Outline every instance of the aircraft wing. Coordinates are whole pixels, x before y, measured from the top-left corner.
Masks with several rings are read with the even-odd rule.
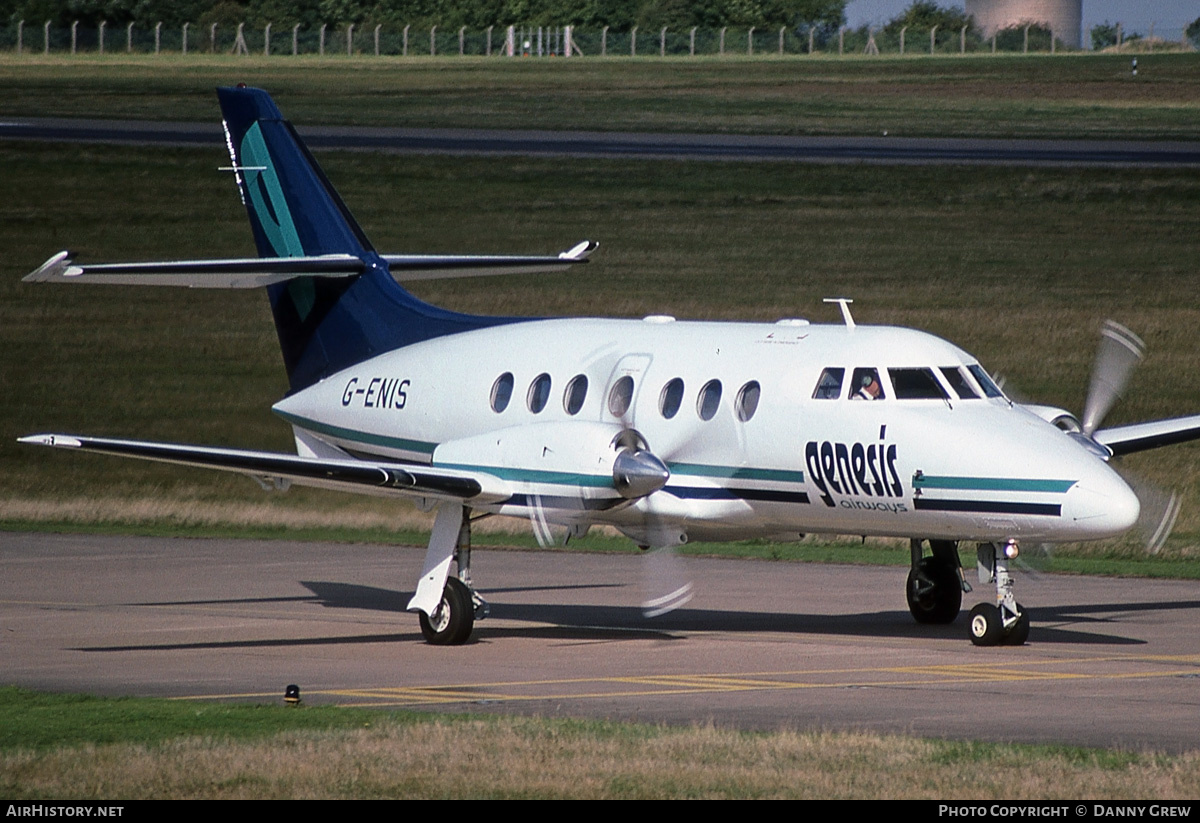
[[[1115,455],[1122,455],[1189,441],[1200,439],[1200,415],[1184,417],[1126,425],[1097,430],[1093,435],[1095,440],[1111,449]]]
[[[96,264],[81,264],[74,261],[68,251],[61,251],[24,278],[24,282],[64,282],[230,289],[259,288],[301,277],[346,278],[360,275],[367,266],[358,256],[345,254],[277,258],[244,258]],[[399,281],[562,271],[572,265],[583,263],[599,244],[584,240],[571,249],[554,256],[482,255],[383,255],[394,278]]]
[[[511,495],[503,481],[490,475],[383,461],[313,458],[282,453],[57,434],[38,434],[19,438],[19,442],[62,448],[67,448],[176,464],[235,472],[285,488],[283,481],[349,491],[480,502],[505,499]]]

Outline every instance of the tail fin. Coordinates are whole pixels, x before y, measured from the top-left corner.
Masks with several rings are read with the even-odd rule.
[[[305,145],[265,91],[238,86],[218,89],[228,147],[240,194],[248,212],[260,257],[306,257],[335,254],[356,256],[364,262],[364,274],[351,278],[298,277],[267,288],[292,392],[368,358],[424,339],[512,321],[459,314],[425,304],[400,288]]]

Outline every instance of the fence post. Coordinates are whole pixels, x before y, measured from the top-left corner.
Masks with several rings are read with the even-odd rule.
[[[18,21],[17,28],[17,48],[16,50],[18,55],[22,54],[23,48],[23,28],[24,20],[22,19]]]
[[[505,47],[504,46],[505,52],[508,57],[514,57],[516,53],[516,36],[515,27],[511,25],[506,28]]]
[[[784,39],[785,35],[786,27],[781,27],[779,31],[779,54],[781,57],[784,53]]]
[[[811,26],[809,31],[808,50],[808,54],[811,56],[814,50],[814,42],[815,30]]]
[[[905,45],[905,33],[908,26],[903,26],[900,31],[900,55],[904,55]]]
[[[492,54],[492,33],[494,26],[489,25],[486,30],[486,48],[485,55],[490,57]]]
[[[1119,21],[1117,24],[1117,43],[1118,49],[1122,46],[1123,42],[1123,32],[1122,25]]]
[[[265,25],[264,32],[264,56],[269,56],[270,52],[270,36],[272,24],[270,22]]]
[[[602,40],[601,57],[606,56],[606,49],[607,35],[609,28],[607,25],[602,28]]]
[[[465,26],[460,27],[459,34],[459,38],[460,56],[464,56],[465,52]]]
[[[431,56],[436,56],[436,30],[437,26],[435,25],[431,27],[430,36],[430,52]]]
[[[43,29],[44,49],[44,54],[49,55],[49,32],[52,20],[47,20],[44,25]]]
[[[720,31],[719,40],[719,56],[723,56],[725,51],[725,38],[727,27],[723,27]]]
[[[753,36],[755,27],[751,26],[748,32],[748,38],[747,42],[748,48],[748,55],[751,56],[753,55]]]
[[[98,31],[98,50],[99,54],[104,54],[104,45],[106,22],[107,21],[103,20],[99,22]]]
[[[839,27],[839,45],[838,52],[839,56],[842,56],[844,52],[844,38],[845,26]]]
[[[374,29],[374,53],[376,57],[380,57],[380,36],[381,24],[377,24]]]
[[[187,55],[188,33],[190,23],[184,22],[182,29],[182,54]]]
[[[631,56],[636,56],[636,46],[637,26],[633,26],[631,33]]]
[[[963,25],[960,31],[960,54],[965,55],[965,34],[967,29],[967,25]]]
[[[157,56],[160,52],[162,21],[156,22],[155,31],[155,53]]]
[[[77,32],[78,20],[72,22],[71,31],[71,53],[72,55],[76,54],[77,40]]]
[[[298,31],[301,25],[297,23],[293,26],[292,33],[292,56],[298,56]]]
[[[234,46],[231,53],[243,55],[248,55],[248,50],[244,36],[244,22],[239,22],[237,29]]]
[[[324,57],[325,49],[325,42],[326,24],[322,24],[319,30],[319,55]]]
[[[1050,31],[1051,37],[1051,41],[1050,50],[1051,54],[1056,54],[1054,31],[1052,27]],[[1153,23],[1151,29],[1151,39],[1153,35]]]
[[[216,31],[218,27],[218,23],[212,23],[210,30],[210,52],[215,53],[216,45],[215,47],[216,35]]]
[[[347,57],[352,56],[353,52],[353,40],[354,24],[348,24],[347,29]]]
[[[994,31],[991,42],[991,50],[992,54],[996,54],[996,44],[997,36]]]
[[[130,22],[127,27],[127,53],[132,53],[132,31],[134,24],[133,22]]]
[[[660,32],[660,57],[665,57],[665,39],[667,28],[663,27]]]
[[[410,23],[403,28],[402,49],[402,56],[407,56],[408,52],[408,44]]]
[[[935,54],[936,40],[936,33],[938,26],[934,25],[930,31],[930,53],[931,55]]]
[[[1028,35],[1030,24],[1026,24],[1024,27],[1023,54],[1028,54],[1028,42],[1029,38]]]
[[[690,31],[689,40],[689,55],[693,57],[695,56],[695,36],[697,27],[692,27]]]

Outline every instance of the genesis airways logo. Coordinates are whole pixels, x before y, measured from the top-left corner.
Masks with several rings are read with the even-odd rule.
[[[903,512],[908,510],[904,503],[887,500],[904,497],[904,490],[895,467],[897,446],[885,442],[886,426],[882,426],[878,443],[865,444],[857,442],[850,444],[826,441],[809,441],[805,448],[806,465],[810,476],[826,506],[835,508],[834,494],[844,499],[839,502],[843,508],[867,509],[895,512]],[[879,500],[863,500],[864,497]]]

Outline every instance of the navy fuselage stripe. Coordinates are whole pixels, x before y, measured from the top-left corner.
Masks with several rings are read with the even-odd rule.
[[[1061,516],[1061,505],[1033,503],[960,500],[943,500],[918,497],[914,499],[914,509],[938,511],[1042,515],[1047,516]]]

